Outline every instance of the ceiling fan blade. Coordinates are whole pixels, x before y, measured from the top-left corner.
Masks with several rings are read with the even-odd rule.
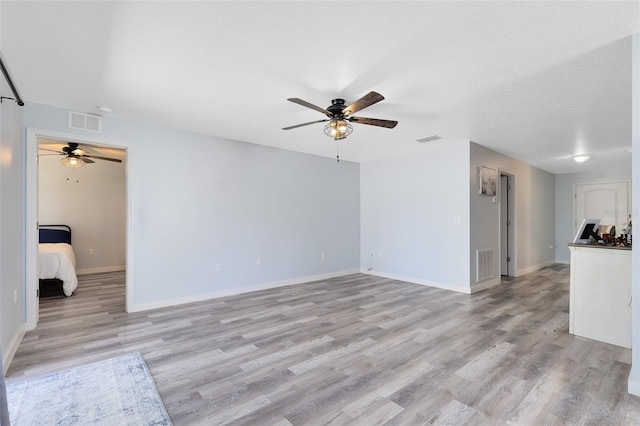
[[[92,158],[109,161],[120,163],[122,162],[122,160],[113,158],[98,156],[94,155],[90,155],[84,154],[86,155],[82,155],[81,157],[83,160]],[[91,163],[95,162],[90,160]]]
[[[370,118],[358,117],[349,117],[348,120],[355,123],[371,125],[381,127],[389,128],[393,128],[399,123],[396,121]]]
[[[301,99],[297,98],[288,98],[287,100],[289,101],[306,107],[322,113],[326,115],[331,118],[332,114],[327,110],[323,108],[319,107]]]
[[[38,146],[38,150],[41,151],[45,151],[55,153],[59,155],[63,155],[63,153],[57,150],[53,150],[45,148],[39,147]]]
[[[290,130],[296,128],[305,126],[317,123],[331,121],[328,119],[322,119],[324,120],[320,120],[309,122],[282,128],[282,130]]]
[[[89,164],[94,163],[96,162],[90,159],[85,156],[79,156],[80,160],[86,164]]]
[[[366,95],[343,109],[342,111],[344,115],[350,115],[365,108],[374,104],[384,99],[384,97],[377,92],[371,91]]]

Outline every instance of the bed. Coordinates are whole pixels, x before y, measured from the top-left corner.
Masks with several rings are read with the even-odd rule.
[[[75,254],[71,244],[71,230],[69,226],[65,225],[39,225],[39,234],[38,274],[40,281],[41,296],[44,293],[48,294],[57,287],[59,290],[61,282],[62,290],[66,296],[71,296],[78,286],[78,281],[76,273],[76,263]]]

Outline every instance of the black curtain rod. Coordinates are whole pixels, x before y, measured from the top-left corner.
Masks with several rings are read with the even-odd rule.
[[[24,103],[19,94],[17,89],[12,80],[9,70],[6,65],[3,57],[0,52],[0,67],[9,86],[15,98],[15,102],[20,106],[24,106]],[[5,99],[10,99],[8,98],[2,98]]]

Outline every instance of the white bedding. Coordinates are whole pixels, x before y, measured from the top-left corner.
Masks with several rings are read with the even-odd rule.
[[[66,243],[39,243],[39,252],[38,273],[40,279],[59,279],[63,281],[63,291],[66,296],[71,296],[78,285],[78,281],[75,269],[76,265],[75,255],[72,246]]]

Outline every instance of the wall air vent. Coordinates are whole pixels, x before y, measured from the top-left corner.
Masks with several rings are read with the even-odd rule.
[[[95,132],[101,132],[102,128],[102,117],[95,115],[72,111],[68,111],[68,128],[75,129],[90,131]]]
[[[483,249],[478,249],[476,252],[477,282],[478,283],[488,279],[494,278],[494,248],[487,248]]]

